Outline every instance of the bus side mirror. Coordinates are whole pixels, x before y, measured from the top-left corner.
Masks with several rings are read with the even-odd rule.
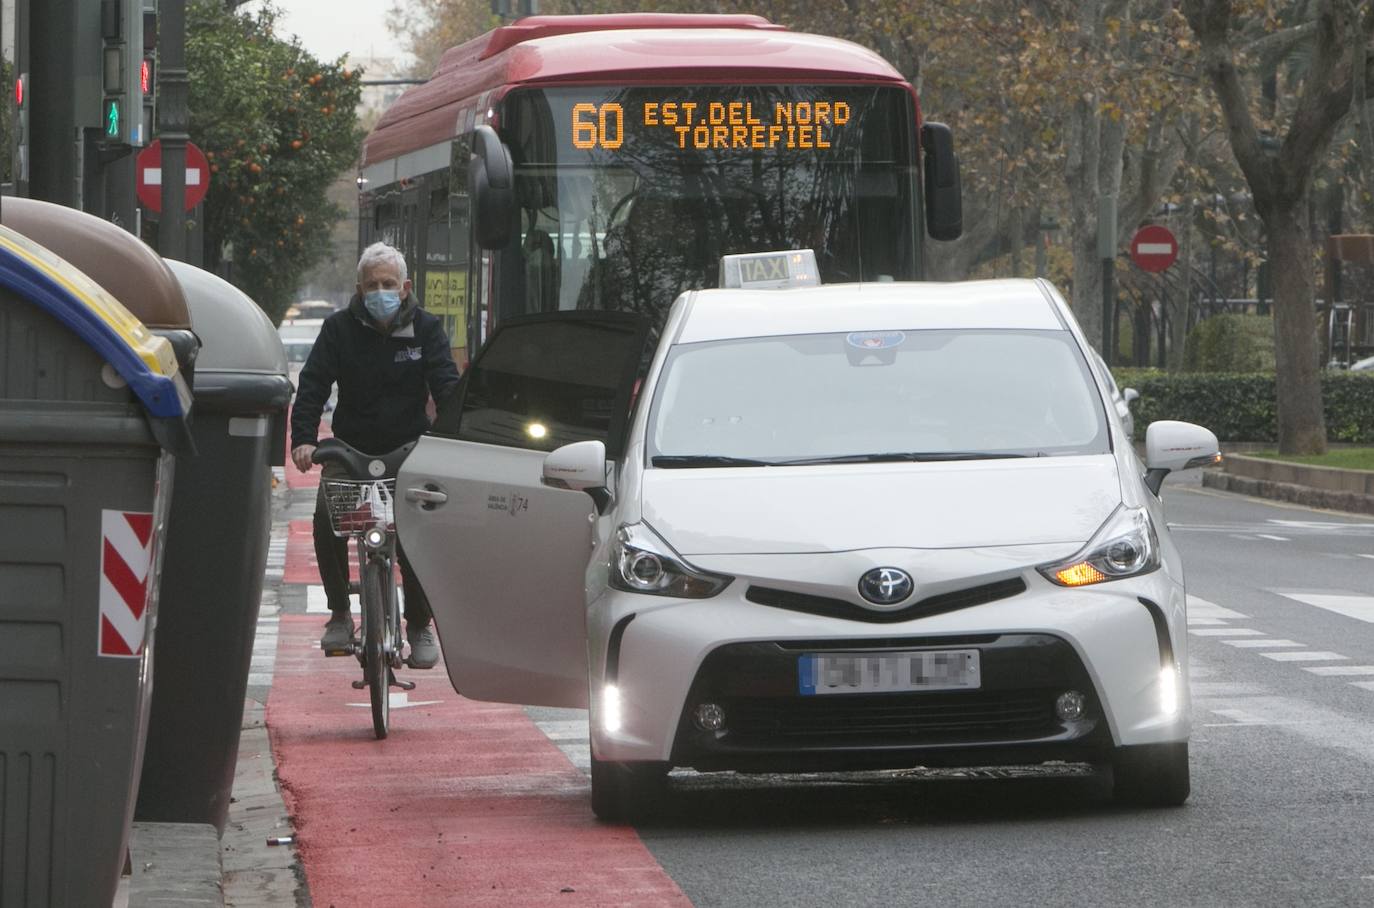
[[[469,168],[469,189],[473,205],[474,230],[478,244],[485,249],[497,249],[505,247],[509,242],[514,211],[514,177],[511,156],[494,129],[486,125],[475,127],[473,138],[473,153]]]
[[[962,233],[961,183],[958,157],[955,152],[951,129],[946,124],[927,122],[921,128],[921,144],[924,155],[924,185],[928,232],[932,238],[943,241],[956,240]]]

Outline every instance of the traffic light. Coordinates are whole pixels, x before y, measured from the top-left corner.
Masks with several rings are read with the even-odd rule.
[[[143,0],[142,23],[142,57],[140,75],[140,84],[142,95],[143,134],[145,143],[151,140],[155,132],[156,116],[156,88],[158,23],[156,5],[158,0]]]
[[[138,146],[146,145],[149,137],[144,114],[143,69],[144,55],[144,9],[146,0],[101,0],[103,98],[101,112],[101,131],[103,141],[108,144]]]
[[[29,178],[29,107],[28,103],[29,79],[28,73],[17,73],[15,80],[14,90],[15,112],[15,139],[14,178],[16,182],[27,182]]]

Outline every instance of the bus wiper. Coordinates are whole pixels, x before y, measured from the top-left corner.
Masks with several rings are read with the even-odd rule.
[[[654,467],[681,468],[708,467],[748,466],[771,466],[774,462],[761,460],[720,455],[659,455],[652,458],[651,462]]]
[[[1027,454],[1003,452],[949,451],[947,452],[889,452],[805,458],[778,461],[774,462],[781,466],[824,464],[902,462],[926,462],[1022,458],[1032,456]]]

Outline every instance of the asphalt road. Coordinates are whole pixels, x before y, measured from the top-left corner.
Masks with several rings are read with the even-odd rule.
[[[697,906],[924,905],[1373,905],[1374,897],[1374,522],[1203,490],[1193,475],[1166,483],[1165,500],[1175,539],[1184,553],[1190,593],[1190,656],[1193,684],[1192,797],[1183,809],[1141,810],[1116,807],[1101,778],[949,778],[896,773],[806,778],[675,775],[672,795],[660,818],[637,829],[659,862]],[[585,719],[570,711],[530,710],[532,717],[585,767]]]

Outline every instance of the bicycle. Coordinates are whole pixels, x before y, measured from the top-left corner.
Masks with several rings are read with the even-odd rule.
[[[358,591],[361,605],[361,645],[355,640],[339,650],[326,651],[326,656],[356,655],[363,670],[363,680],[351,682],[354,689],[369,688],[374,732],[377,739],[387,738],[389,719],[389,690],[393,685],[407,691],[415,689],[415,682],[397,680],[393,670],[402,666],[401,613],[395,575],[397,544],[394,520],[396,475],[401,464],[414,446],[413,442],[382,456],[369,456],[334,438],[322,440],[311,457],[315,464],[340,466],[347,478],[325,476],[321,479],[331,523],[336,536],[354,539],[359,566],[359,582],[350,586],[350,592]]]

